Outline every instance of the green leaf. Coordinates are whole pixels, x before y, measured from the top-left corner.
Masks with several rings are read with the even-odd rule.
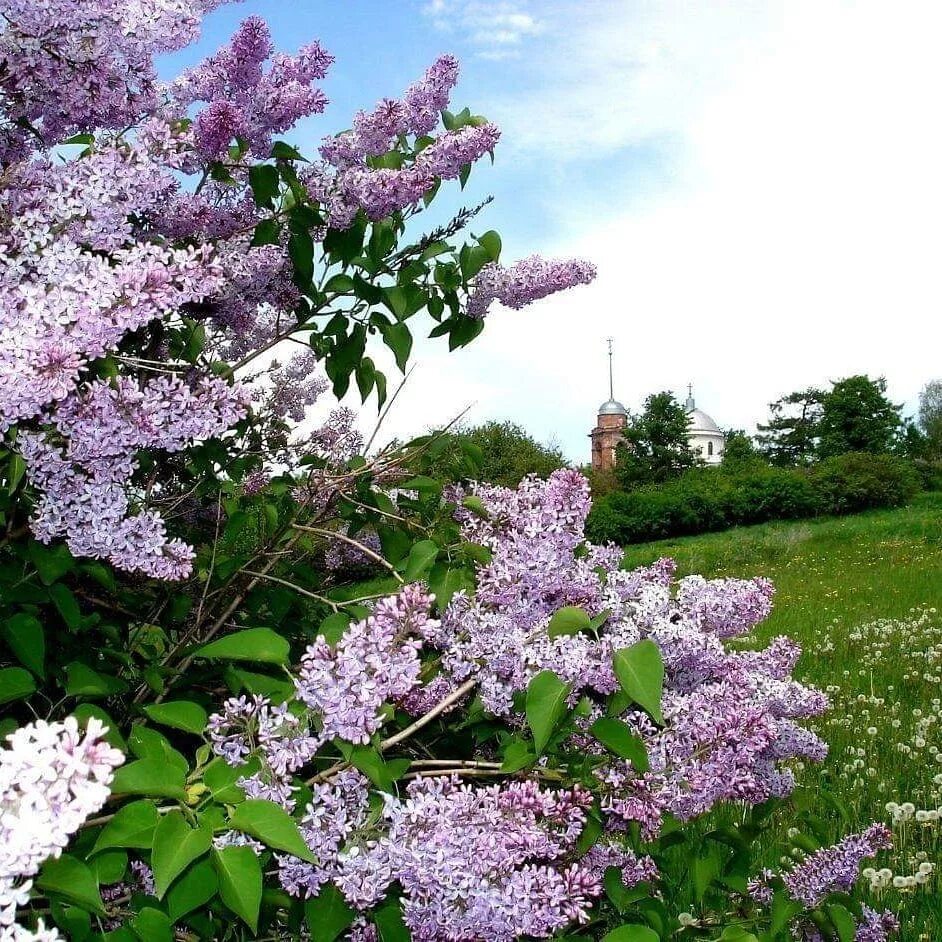
[[[205,767],[203,774],[203,782],[217,802],[230,804],[241,802],[245,796],[243,790],[234,783],[243,776],[249,777],[259,769],[258,760],[254,757],[245,765],[236,767],[228,765],[223,758],[218,758]]]
[[[56,583],[49,588],[49,595],[60,615],[68,627],[73,630],[79,627],[82,621],[80,608],[73,592],[63,583]]]
[[[663,717],[661,711],[661,703],[664,675],[664,666],[660,651],[656,644],[649,639],[643,639],[630,647],[616,652],[613,661],[614,671],[622,688],[629,697],[646,711],[659,724],[663,725]]]
[[[555,673],[549,670],[544,670],[534,676],[528,686],[526,696],[526,715],[528,724],[533,734],[535,750],[538,754],[542,753],[558,723],[566,711],[566,700],[571,688],[560,680]]]
[[[154,831],[158,821],[158,813],[155,803],[146,799],[132,802],[119,809],[98,836],[92,852],[97,853],[107,848],[121,847],[126,848],[148,849],[152,846]]]
[[[260,862],[254,850],[247,846],[231,846],[213,851],[212,857],[219,884],[219,894],[225,904],[249,926],[254,934],[257,930],[257,926],[262,894],[262,874]]]
[[[85,663],[74,661],[65,666],[66,679],[65,690],[69,696],[104,697],[125,691],[128,685],[119,678],[99,673]]]
[[[212,844],[212,830],[209,826],[191,827],[184,818],[182,812],[175,810],[162,816],[155,830],[151,860],[157,897],[162,899],[173,880],[191,863],[207,852]]]
[[[281,702],[290,699],[294,694],[294,685],[292,680],[235,668],[230,665],[225,672],[226,683],[234,682],[235,689],[243,689],[252,694],[259,694],[277,702]]]
[[[68,549],[63,543],[49,547],[34,541],[29,544],[28,552],[31,560],[35,566],[43,584],[49,586],[71,570],[75,562],[74,558]]]
[[[36,887],[103,916],[105,912],[94,873],[85,863],[67,854],[47,860],[43,866],[36,880]]]
[[[96,855],[91,860],[86,860],[95,875],[99,886],[117,883],[123,878],[128,864],[128,853],[122,849],[110,849]]]
[[[306,923],[313,942],[334,942],[352,923],[356,917],[356,913],[346,902],[342,894],[332,882],[323,885],[318,895],[304,903]]]
[[[288,240],[288,253],[293,263],[298,280],[304,285],[309,285],[312,279],[314,270],[314,245],[310,233],[305,229],[293,228]]]
[[[401,321],[407,313],[408,304],[406,295],[403,289],[398,286],[388,286],[382,288],[384,302],[397,319]]]
[[[107,729],[104,738],[111,745],[123,752],[127,752],[127,744],[117,728],[117,724],[111,716],[99,706],[85,702],[77,705],[72,712],[83,729],[87,727],[89,719],[94,718],[100,721]]]
[[[23,611],[14,615],[5,622],[3,634],[7,643],[19,661],[39,677],[44,677],[45,638],[42,625],[36,617]]]
[[[617,928],[608,933],[602,938],[602,942],[660,942],[660,938],[656,932],[646,926],[635,924],[628,924]]]
[[[373,920],[378,932],[380,942],[410,942],[411,935],[403,920],[400,904],[395,900],[390,900],[383,905],[374,912]]]
[[[601,717],[590,727],[589,732],[611,752],[630,761],[635,769],[641,773],[648,771],[649,763],[645,747],[642,739],[631,731],[627,724],[616,718]]]
[[[499,258],[502,246],[501,237],[495,230],[490,230],[479,237],[478,241],[488,254],[490,260],[496,262]]]
[[[405,372],[405,368],[412,348],[412,337],[408,327],[403,323],[381,325],[380,329],[385,343],[393,353],[397,365],[401,372]]]
[[[487,519],[489,515],[487,508],[482,499],[475,495],[466,496],[462,501],[462,506],[481,518]]]
[[[338,273],[330,278],[326,283],[323,290],[328,293],[340,293],[344,294],[352,292],[354,288],[354,280],[349,276],[342,273]]]
[[[199,648],[194,653],[197,657],[253,661],[280,664],[289,663],[289,643],[285,638],[268,628],[252,628],[233,633]]]
[[[169,888],[163,901],[171,920],[176,921],[186,914],[198,908],[207,902],[217,893],[218,881],[215,869],[209,859],[203,859],[190,866]]]
[[[165,736],[156,730],[141,724],[135,724],[128,738],[128,747],[135,757],[139,759],[150,759],[164,761],[181,770],[185,775],[190,770],[187,758],[172,746]]]
[[[155,758],[146,758],[129,763],[121,767],[116,771],[111,788],[113,794],[138,794],[172,798],[182,801],[186,800],[185,781],[185,772],[178,767],[164,760]]]
[[[50,908],[51,915],[56,924],[71,942],[83,942],[91,934],[91,918],[88,912],[78,907],[67,905],[57,902],[53,902]]]
[[[0,669],[0,704],[27,697],[35,691],[36,687],[33,677],[27,670],[17,667]]]
[[[8,493],[13,494],[16,490],[26,471],[26,461],[18,454],[11,454],[9,462],[7,475],[8,485]]]
[[[345,759],[366,775],[378,788],[384,791],[391,791],[396,780],[407,771],[411,764],[408,759],[396,759],[386,762],[376,749],[367,745],[354,745],[337,741]]]
[[[270,244],[278,244],[280,240],[280,228],[277,220],[273,218],[261,220],[256,226],[251,243],[252,247]]]
[[[501,768],[502,772],[512,773],[533,764],[536,760],[536,756],[531,749],[529,743],[524,741],[515,739],[509,743],[504,750]]]
[[[275,141],[272,147],[271,154],[272,158],[288,160],[298,160],[307,162],[301,153],[295,148],[282,141]]]
[[[260,799],[251,799],[237,805],[230,815],[229,823],[232,828],[256,838],[271,848],[284,851],[309,862],[315,862],[315,858],[302,837],[296,822],[282,807],[271,801]]]
[[[156,723],[196,734],[201,734],[205,732],[208,721],[207,712],[198,704],[188,701],[170,701],[162,703],[145,706],[144,711],[147,716]]]
[[[565,606],[557,611],[550,620],[547,630],[548,635],[552,638],[562,635],[573,635],[589,628],[591,621],[590,617],[582,608],[574,606]]]
[[[152,907],[144,907],[130,922],[131,929],[141,942],[172,942],[174,935],[172,923],[166,914]]]
[[[836,904],[832,904],[827,907],[827,912],[838,934],[839,942],[854,942],[856,934],[856,924],[853,915],[843,906]]]
[[[257,164],[249,167],[249,181],[253,194],[255,202],[257,206],[271,209],[278,194],[279,188],[279,176],[278,171],[273,165]]]
[[[418,475],[408,479],[397,486],[401,490],[414,490],[422,494],[439,494],[442,490],[442,483],[434,478],[427,475]]]
[[[437,557],[439,550],[438,544],[431,540],[423,540],[414,544],[410,551],[403,574],[404,582],[412,582],[423,576],[431,567]]]

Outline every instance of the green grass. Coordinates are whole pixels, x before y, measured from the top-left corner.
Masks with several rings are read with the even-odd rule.
[[[680,575],[699,573],[709,577],[766,575],[777,587],[774,614],[755,631],[760,641],[785,633],[804,647],[795,676],[829,691],[833,709],[815,726],[832,749],[826,763],[800,771],[803,797],[835,838],[878,819],[892,824],[887,802],[911,802],[920,810],[942,808],[942,613],[942,562],[942,493],[928,493],[904,508],[845,517],[739,528],[720,533],[628,546],[628,565],[644,565],[663,555],[677,559]],[[872,903],[892,907],[902,913],[902,942],[942,941],[942,884],[938,868],[929,883],[914,890],[869,892],[867,880],[860,883]],[[920,824],[914,819],[894,824],[896,847],[880,864],[903,876],[912,875],[923,859],[942,867],[942,824]],[[835,794],[845,812],[841,816],[824,795]],[[777,839],[787,845],[787,821],[782,820]]]

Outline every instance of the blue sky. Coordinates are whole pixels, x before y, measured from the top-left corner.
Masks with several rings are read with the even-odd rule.
[[[606,395],[604,337],[616,338],[616,394],[634,409],[648,392],[694,383],[698,401],[722,426],[751,427],[766,416],[768,402],[788,390],[858,372],[887,375],[892,395],[912,409],[921,384],[942,374],[938,356],[942,286],[937,276],[942,212],[942,137],[937,116],[942,63],[934,47],[942,12],[933,1],[731,0],[720,4],[637,0],[252,0],[222,7],[208,17],[201,43],[164,61],[166,76],[217,48],[246,14],[257,13],[270,22],[277,47],[289,50],[316,36],[338,59],[324,87],[332,102],[327,113],[289,136],[310,152],[322,135],[348,126],[353,111],[399,93],[442,51],[458,54],[464,67],[454,102],[495,119],[504,132],[494,168],[483,164],[451,206],[495,195],[479,226],[503,233],[505,261],[528,254],[585,255],[600,266],[597,283],[518,312],[495,310],[483,336],[465,351],[449,355],[438,343],[417,344],[418,365],[383,433],[403,436],[448,419],[470,405],[472,419],[513,418],[544,440],[556,440],[573,460],[586,461],[595,408]]]

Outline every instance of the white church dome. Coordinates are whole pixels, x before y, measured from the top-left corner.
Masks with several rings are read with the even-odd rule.
[[[691,432],[697,432],[711,434],[722,434],[720,428],[708,414],[697,408],[688,411],[689,427]]]

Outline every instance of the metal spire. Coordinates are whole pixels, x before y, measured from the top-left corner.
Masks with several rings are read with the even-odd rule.
[[[613,337],[607,338],[608,347],[609,369],[610,391],[610,400],[614,400],[613,385],[613,368],[612,364],[613,350]]]

